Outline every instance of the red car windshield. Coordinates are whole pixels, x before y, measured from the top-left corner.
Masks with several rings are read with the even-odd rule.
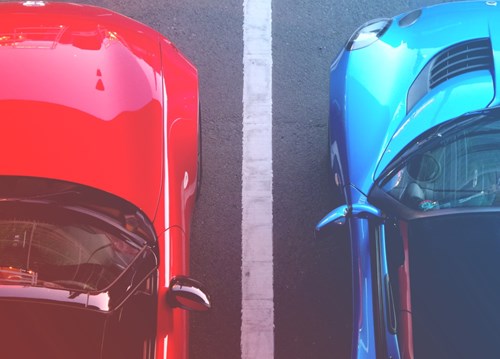
[[[131,265],[139,255],[146,243],[156,241],[148,220],[135,207],[116,197],[97,190],[65,182],[44,179],[15,177],[0,177],[0,285],[10,285],[42,287],[90,292],[103,291],[115,282]]]
[[[73,289],[88,291],[99,291],[109,286],[132,262],[139,252],[138,248],[126,243],[116,234],[89,223],[73,220],[69,217],[62,221],[47,222],[38,218],[29,218],[19,219],[8,215],[0,219],[0,284],[26,285]]]

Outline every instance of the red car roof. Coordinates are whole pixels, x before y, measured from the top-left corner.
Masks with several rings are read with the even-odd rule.
[[[163,145],[163,89],[159,41],[161,36],[153,30],[133,20],[107,10],[83,5],[48,3],[43,6],[26,6],[18,4],[0,4],[0,175],[15,175],[54,178],[83,184],[115,194],[135,204],[152,218],[156,210],[162,181]]]

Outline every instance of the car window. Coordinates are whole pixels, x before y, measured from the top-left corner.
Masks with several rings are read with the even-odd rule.
[[[442,209],[464,207],[482,207],[497,206],[500,202],[500,198],[497,194],[500,182],[500,117],[484,116],[477,116],[466,120],[451,121],[445,125],[428,131],[425,136],[417,139],[401,153],[391,167],[389,174],[383,177],[379,184],[382,190],[408,207],[420,211],[432,211]]]

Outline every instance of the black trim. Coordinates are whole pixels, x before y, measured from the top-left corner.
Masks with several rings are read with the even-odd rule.
[[[384,282],[384,287],[387,300],[386,299],[387,304],[386,317],[387,328],[391,334],[397,334],[397,318],[394,299],[392,287],[390,279],[389,274],[386,274]]]
[[[384,282],[382,276],[382,258],[381,251],[383,250],[381,247],[381,232],[382,228],[380,225],[370,224],[369,232],[374,234],[374,240],[370,242],[371,252],[373,256],[372,265],[372,283],[374,315],[375,337],[377,358],[388,358],[388,351],[385,331],[386,333],[386,320],[384,300]]]

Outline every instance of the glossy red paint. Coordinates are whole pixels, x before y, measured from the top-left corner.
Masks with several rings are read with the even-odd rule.
[[[0,148],[5,155],[0,160],[2,174],[26,175],[61,179],[83,184],[113,193],[137,205],[153,219],[162,182],[162,111],[161,55],[159,45],[159,34],[132,20],[102,9],[66,4],[48,4],[43,7],[26,7],[19,4],[1,4],[0,9],[0,47],[1,65],[0,110],[9,125],[3,132]]]
[[[189,274],[189,229],[196,191],[199,105],[197,71],[170,42],[157,32],[131,19],[105,9],[75,4],[49,3],[39,7],[28,7],[18,3],[2,3],[0,7],[0,111],[2,115],[0,127],[0,175],[32,176],[64,180],[96,188],[117,195],[142,209],[154,224],[159,241],[160,251],[157,359],[167,353],[169,358],[187,358],[187,312],[168,307],[164,299],[171,276]]]
[[[170,267],[160,274],[160,289],[165,291],[170,277],[189,273],[189,242],[189,225],[195,200],[197,168],[196,156],[198,145],[198,131],[199,108],[197,71],[167,39],[162,39],[161,44],[164,74],[165,90],[168,95],[166,135],[167,181],[164,187],[170,188],[168,193],[163,192],[161,197],[170,203],[163,207],[166,211],[158,214],[155,226],[158,232],[162,231],[160,218],[165,218],[164,225],[168,229],[165,234],[165,241],[160,241],[160,251],[166,253],[170,252]],[[159,301],[159,317],[172,319],[170,324],[175,330],[168,339],[168,345],[164,348],[168,353],[167,357],[177,357],[178,353],[187,353],[187,340],[181,339],[188,335],[188,312],[168,307],[164,301]],[[165,342],[158,342],[158,347],[165,346]],[[162,328],[158,328],[158,332],[162,334]],[[163,335],[158,335],[159,341]]]

